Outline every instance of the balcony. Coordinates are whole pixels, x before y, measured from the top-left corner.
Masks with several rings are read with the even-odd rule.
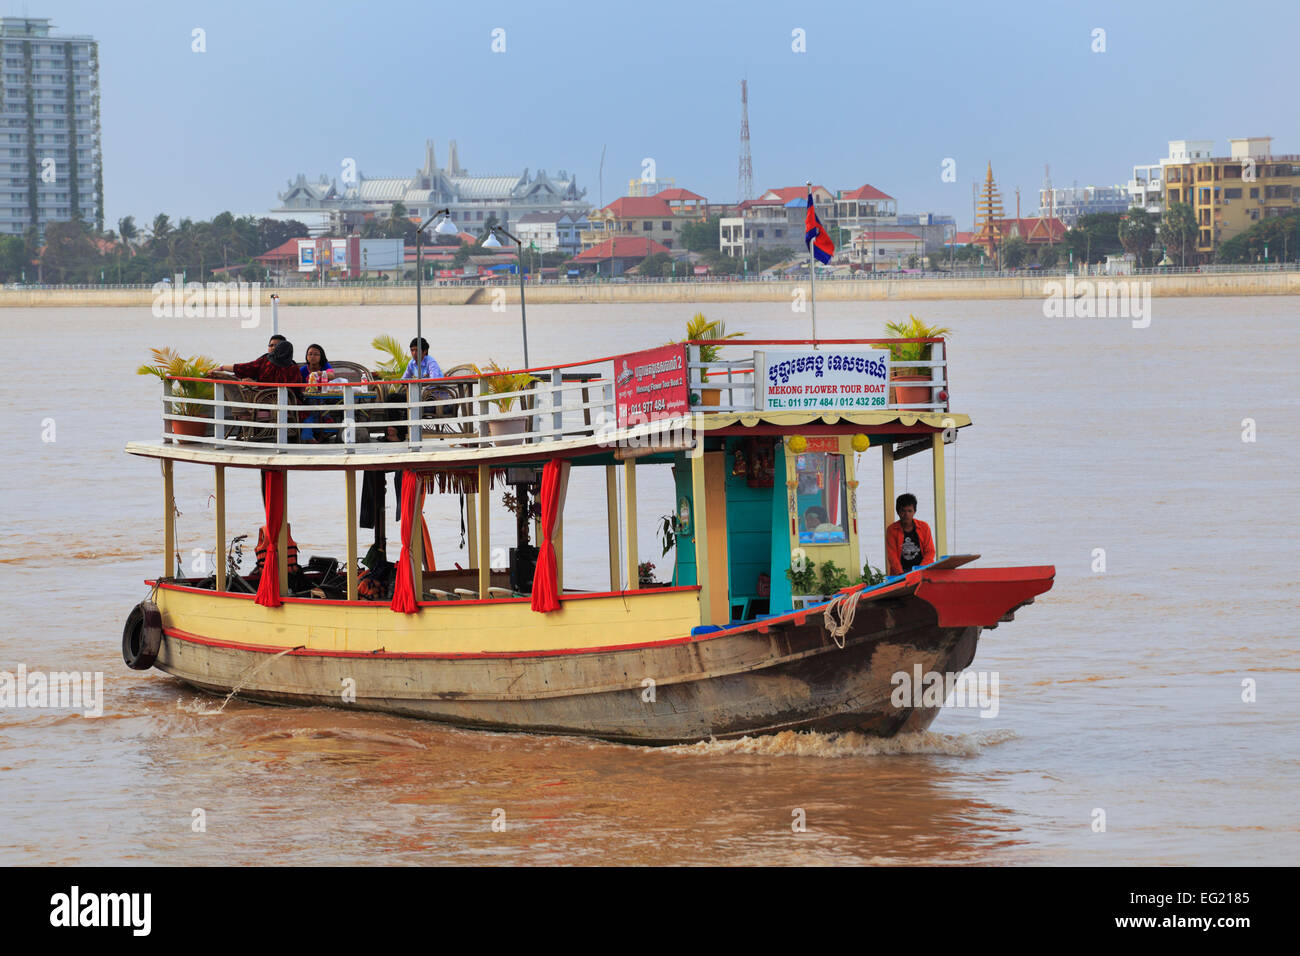
[[[703,363],[698,343],[688,343],[685,368],[689,410],[670,418],[654,407],[641,410],[625,404],[621,416],[616,397],[616,380],[630,374],[625,355],[532,370],[535,379],[528,387],[511,391],[494,391],[491,376],[465,376],[419,381],[351,381],[310,392],[307,385],[244,383],[229,378],[169,379],[163,382],[163,438],[223,452],[249,452],[264,456],[366,456],[407,452],[446,453],[447,459],[464,458],[467,452],[489,452],[493,458],[543,454],[560,446],[591,445],[593,439],[629,429],[649,442],[654,435],[692,430],[696,415],[752,414],[821,411],[830,400],[820,395],[763,407],[754,372],[765,372],[768,350],[751,347],[802,345],[801,340],[751,340],[745,348],[733,343],[706,343],[732,349],[733,358]],[[907,387],[927,393],[924,401],[897,402],[892,385],[882,395],[855,401],[863,408],[829,407],[825,411],[934,413],[949,411],[946,347],[944,340],[822,340],[823,355],[832,355],[837,344],[849,350],[883,350],[891,343],[930,342],[935,356],[929,361],[892,361],[889,367],[925,377]],[[174,395],[170,389],[180,383],[211,385],[212,398]],[[406,436],[397,442],[384,440],[390,426],[403,428]]]

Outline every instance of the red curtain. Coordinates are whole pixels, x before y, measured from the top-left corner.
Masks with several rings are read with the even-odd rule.
[[[418,606],[412,564],[411,544],[414,531],[420,480],[414,471],[404,471],[401,492],[401,549],[397,564],[395,589],[391,609],[397,612],[409,614],[418,612]]]
[[[559,495],[561,480],[561,464],[551,459],[544,467],[541,482],[541,517],[542,537],[533,584],[531,607],[534,611],[548,612],[560,609],[561,605],[557,591],[558,566],[552,538],[559,509]]]
[[[285,510],[284,491],[285,487],[284,474],[278,471],[263,471],[263,488],[266,517],[265,538],[267,549],[255,602],[259,605],[270,607],[281,607],[278,557],[279,533]]]

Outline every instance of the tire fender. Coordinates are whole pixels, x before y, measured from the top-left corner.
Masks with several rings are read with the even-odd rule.
[[[137,670],[147,670],[153,666],[161,646],[162,638],[162,622],[160,610],[152,601],[144,601],[132,609],[125,623],[123,632],[122,651],[124,661],[129,668]]]

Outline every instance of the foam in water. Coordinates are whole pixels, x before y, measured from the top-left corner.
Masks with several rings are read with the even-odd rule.
[[[664,748],[662,752],[690,755],[754,754],[772,756],[805,756],[831,758],[870,756],[935,755],[972,757],[980,754],[983,747],[999,744],[1018,736],[1012,729],[968,734],[941,734],[928,731],[900,734],[890,738],[879,738],[856,732],[829,733],[788,731],[752,738],[747,736],[736,740],[721,741],[714,739],[693,744]]]

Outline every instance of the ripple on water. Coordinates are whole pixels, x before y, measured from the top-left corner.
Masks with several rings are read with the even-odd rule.
[[[1017,738],[1018,734],[1009,728],[994,731],[968,734],[942,734],[929,731],[899,734],[889,738],[882,738],[851,731],[834,733],[784,731],[777,734],[720,741],[715,739],[694,744],[664,748],[656,752],[700,756],[739,754],[833,758],[875,756],[930,755],[973,757],[980,754],[983,747],[996,745]]]

